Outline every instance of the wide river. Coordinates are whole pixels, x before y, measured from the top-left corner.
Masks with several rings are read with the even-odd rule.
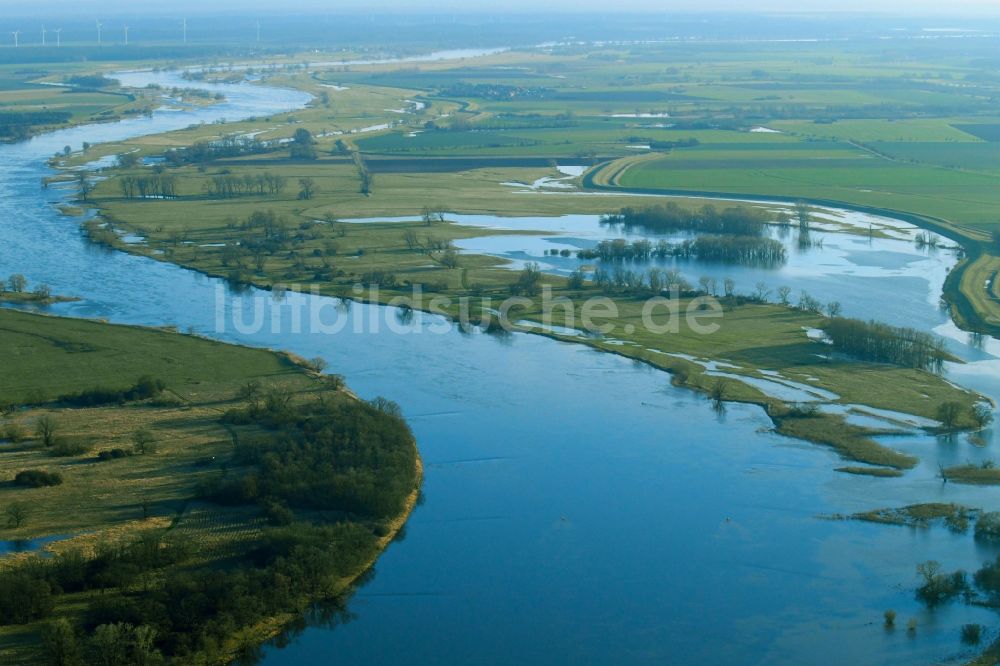
[[[260,86],[221,86],[228,101],[210,108],[159,112],[152,117],[57,131],[20,144],[0,146],[0,276],[17,272],[82,301],[48,308],[52,313],[153,326],[169,325],[234,342],[289,350],[306,357],[323,356],[362,396],[384,395],[402,404],[426,463],[425,497],[400,539],[378,560],[376,576],[353,595],[350,623],[308,628],[284,647],[266,646],[265,664],[332,663],[658,663],[913,664],[959,660],[975,651],[960,644],[960,626],[971,621],[996,626],[994,614],[958,604],[927,612],[914,600],[915,564],[929,559],[973,571],[999,550],[941,528],[918,530],[825,519],[826,515],[939,500],[1000,510],[1000,490],[940,483],[937,466],[990,458],[990,433],[979,446],[963,436],[952,443],[917,434],[893,438],[891,445],[921,456],[922,465],[896,480],[836,474],[839,459],[828,450],[775,435],[760,408],[733,404],[720,416],[703,397],[671,386],[667,374],[577,345],[524,334],[504,338],[461,333],[428,316],[408,325],[402,334],[392,309],[358,305],[333,313],[347,324],[338,334],[294,333],[286,321],[250,333],[230,322],[236,299],[216,280],[167,264],[87,245],[75,221],[54,208],[72,193],[42,186],[47,158],[60,149],[162,132],[198,122],[266,115],[303,106],[304,94]],[[841,300],[850,314],[866,316],[881,304],[894,323],[935,329],[951,338],[954,350],[975,363],[950,369],[952,380],[999,396],[996,341],[972,348],[936,306],[942,280],[954,259],[947,251],[929,255],[903,240],[870,244],[839,235],[806,260],[793,258],[787,266],[825,300]],[[192,85],[167,72],[121,75],[128,85]],[[567,219],[574,246],[600,234],[592,221]],[[263,293],[248,295],[271,308],[287,308],[313,298],[296,295],[279,304]],[[892,607],[900,616],[896,632],[882,629],[882,612]],[[469,248],[509,255],[516,248],[485,245]],[[524,245],[525,258],[538,257],[547,246]],[[215,310],[221,296],[225,328],[220,331]],[[919,623],[914,635],[903,628],[911,616]],[[747,290],[755,275],[740,277]]]

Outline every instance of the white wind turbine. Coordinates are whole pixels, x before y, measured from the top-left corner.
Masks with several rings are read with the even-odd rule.
[[[101,31],[103,26],[99,19],[96,23],[97,35],[97,40],[98,46],[102,46],[102,38]]]
[[[12,31],[11,34],[13,36],[14,40],[14,45],[16,49],[19,45],[19,39],[20,31],[18,30],[16,31]]]
[[[53,31],[56,33],[57,39],[57,47],[61,46],[61,35],[62,29],[60,28]]]
[[[183,43],[187,44],[187,21],[185,17],[183,20],[182,18],[182,27]]]
[[[123,26],[124,34],[124,45],[128,47],[128,34],[129,28],[128,24]]]
[[[41,29],[42,43],[42,47],[46,46],[46,37],[47,31],[44,25],[42,25]]]

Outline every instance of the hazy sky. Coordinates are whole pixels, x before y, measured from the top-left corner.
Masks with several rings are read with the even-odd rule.
[[[433,9],[498,12],[500,8],[518,11],[570,10],[577,11],[639,11],[680,12],[728,10],[732,11],[847,12],[872,12],[905,16],[917,14],[988,14],[1000,17],[1000,0],[836,0],[755,0],[751,4],[744,0],[615,0],[610,3],[606,0],[460,0],[289,0],[279,3],[268,0],[175,0],[169,3],[145,3],[138,0],[45,0],[32,2],[27,0],[0,0],[0,13],[49,14],[57,12],[106,14],[115,11],[132,13],[169,14],[186,11],[194,13],[233,10],[243,12],[292,13],[299,11],[323,9],[331,12],[395,10],[410,12]]]

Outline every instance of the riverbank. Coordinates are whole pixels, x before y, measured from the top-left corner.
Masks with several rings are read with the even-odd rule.
[[[343,578],[331,592],[328,599],[313,600],[309,605],[340,598],[348,596],[351,589],[373,570],[379,557],[398,536],[418,504],[424,473],[423,464],[415,445],[416,465],[416,486],[404,502],[404,509],[397,517],[388,522],[386,535],[380,538],[378,555],[372,557],[354,574]],[[220,658],[219,664],[230,664],[244,653],[247,645],[261,646],[282,636],[297,619],[292,613],[270,618],[242,632],[223,647],[224,657]],[[308,607],[303,607],[301,611],[306,612]]]
[[[958,402],[964,415],[982,398],[928,372],[831,358],[826,347],[807,333],[822,328],[827,317],[819,313],[750,297],[722,299],[726,307],[716,332],[705,336],[684,323],[673,333],[651,334],[643,324],[643,298],[606,291],[591,284],[572,286],[566,278],[548,275],[542,281],[552,289],[552,300],[569,299],[573,304],[568,320],[579,323],[584,302],[593,297],[611,298],[618,313],[601,321],[613,327],[614,335],[590,336],[576,330],[547,332],[536,324],[507,327],[619,354],[672,373],[677,383],[711,396],[723,384],[724,400],[758,404],[771,416],[779,432],[832,447],[850,460],[908,470],[917,460],[875,441],[881,430],[850,425],[848,417],[819,410],[803,415],[792,403],[797,401],[866,406],[934,420],[942,403]],[[520,274],[509,269],[503,259],[468,253],[457,254],[453,264],[442,260],[447,248],[460,239],[516,232],[499,229],[483,229],[447,222],[447,213],[425,222],[350,223],[315,220],[325,200],[311,201],[307,211],[288,209],[301,222],[282,224],[300,229],[288,256],[274,252],[240,258],[235,242],[248,224],[232,217],[232,212],[247,211],[249,221],[262,204],[250,201],[219,209],[211,199],[125,201],[113,195],[115,177],[98,185],[91,201],[102,213],[84,224],[93,239],[116,249],[183,266],[205,274],[265,289],[318,289],[321,295],[382,304],[397,304],[446,316],[455,321],[463,318],[461,300],[469,302],[464,317],[488,310],[487,300],[503,300]],[[543,304],[536,294],[518,308],[517,319],[545,324]],[[434,308],[412,300],[409,285],[420,284],[428,295],[450,299],[449,306]],[[379,279],[377,294],[359,293],[354,285],[370,283]],[[680,311],[695,307],[704,295],[681,298]],[[284,207],[290,202],[270,199],[262,203]],[[167,222],[178,205],[186,213]],[[715,364],[726,366],[721,378]],[[975,425],[963,420],[958,427]],[[517,234],[544,234],[525,230]],[[228,223],[218,216],[228,214]]]
[[[372,536],[356,541],[358,552],[340,551],[347,562],[364,556],[322,590],[292,589],[296,613],[322,598],[341,597],[367,572],[406,522],[418,499],[424,469],[412,434],[405,437],[413,463],[411,480],[395,511],[384,519],[355,512],[306,510],[294,503],[279,512],[288,528],[272,527],[253,503],[213,504],[204,487],[215,478],[243,474],[236,440],[265,436],[269,429],[226,425],[228,414],[278,394],[307,410],[314,404],[329,404],[345,414],[363,414],[373,424],[384,418],[330,376],[321,376],[288,356],[169,332],[0,310],[0,340],[6,348],[20,349],[0,396],[4,408],[0,432],[0,473],[9,478],[37,469],[54,482],[33,487],[13,482],[0,486],[0,505],[13,523],[1,533],[4,539],[25,540],[54,534],[63,535],[42,548],[59,562],[74,558],[93,560],[92,568],[100,569],[110,543],[128,553],[139,542],[155,541],[178,558],[155,567],[155,577],[170,580],[180,572],[233,571],[245,566],[248,554],[263,547],[283,529],[304,531],[350,525]],[[54,596],[52,612],[0,627],[0,655],[6,663],[37,663],[43,627],[57,620],[79,621],[81,610],[116,598],[127,604],[139,591],[155,596],[146,583],[129,578],[110,586],[96,579],[82,589],[69,586]],[[214,661],[226,663],[252,639],[267,640],[260,627],[287,625],[294,615],[282,613],[234,636]],[[104,406],[98,401],[127,377],[150,373],[136,385],[153,386],[151,395],[136,393],[122,405]],[[0,582],[33,566],[31,552],[0,556]],[[163,636],[180,630],[158,626]]]
[[[61,303],[68,303],[78,301],[78,298],[72,297],[47,295],[43,293],[27,292],[18,292],[0,291],[0,304],[9,304],[21,306],[26,305],[32,305],[43,306]]]

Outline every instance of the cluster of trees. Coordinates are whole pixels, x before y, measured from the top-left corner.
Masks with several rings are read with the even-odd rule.
[[[961,594],[968,594],[971,590],[965,571],[958,571],[948,574],[942,572],[940,563],[936,561],[928,561],[917,565],[917,572],[924,582],[916,591],[916,598],[931,608],[946,603]]]
[[[63,395],[58,398],[59,402],[75,407],[89,407],[125,403],[150,399],[157,397],[166,389],[165,383],[161,380],[145,374],[137,380],[131,387],[120,389],[115,389],[104,387],[96,387],[76,393]]]
[[[204,566],[204,555],[182,530],[151,531],[131,541],[99,544],[93,556],[73,549],[48,558],[33,558],[0,571],[0,624],[20,624],[51,618],[61,595],[96,590],[79,616],[55,618],[46,625],[39,661],[62,664],[213,663],[226,657],[222,649],[241,630],[281,614],[302,612],[314,601],[342,594],[343,579],[354,576],[376,555],[382,537],[388,535],[386,520],[398,515],[415,484],[415,451],[411,434],[395,404],[381,398],[368,403],[336,397],[295,405],[288,393],[266,392],[253,382],[242,393],[247,407],[231,411],[224,417],[235,447],[226,473],[203,486],[203,495],[224,503],[257,504],[273,525],[251,543],[241,543],[242,558],[223,567]],[[340,522],[320,524],[297,520],[293,509],[307,510],[310,516],[335,515]]]
[[[290,239],[291,227],[285,218],[276,214],[272,209],[265,211],[253,211],[242,224],[241,228],[245,233],[240,246],[246,251],[256,255],[263,253],[272,254],[284,248]]]
[[[510,290],[513,295],[521,295],[529,297],[533,297],[539,294],[541,290],[541,286],[542,273],[539,265],[533,262],[529,262],[519,275],[517,280],[511,285]]]
[[[290,156],[292,159],[313,160],[317,160],[317,151],[314,138],[309,130],[304,128],[298,128],[294,133],[293,138],[290,144]]]
[[[63,477],[57,472],[50,472],[42,470],[22,470],[15,475],[14,483],[19,486],[26,487],[35,488],[60,485],[63,483]]]
[[[4,286],[14,293],[22,293],[26,291],[28,283],[27,280],[23,274],[13,274],[5,281],[0,281],[0,292],[4,291]]]
[[[599,269],[594,273],[593,279],[595,284],[603,290],[640,295],[645,294],[658,294],[666,291],[683,296],[693,296],[697,294],[690,283],[682,276],[681,272],[675,269],[665,271],[658,269],[650,269],[644,272],[637,272],[629,270],[619,263],[610,271]]]
[[[176,179],[173,175],[152,173],[148,175],[124,175],[119,178],[119,183],[123,196],[129,199],[138,198],[172,198],[176,196]]]
[[[2,110],[0,114],[0,140],[16,141],[28,138],[31,134],[33,127],[63,124],[69,121],[73,115],[69,112],[49,110],[31,111],[12,111]]]
[[[917,565],[917,572],[922,581],[916,592],[916,598],[929,607],[934,607],[948,602],[960,596],[979,605],[995,608],[1000,607],[1000,556],[993,561],[985,563],[972,577],[971,584],[965,571],[960,570],[949,573],[944,572],[941,563],[932,560]],[[995,539],[996,534],[980,534],[979,521],[985,520],[989,523],[995,523],[996,514],[984,513],[977,522],[976,536]]]
[[[767,220],[766,213],[760,209],[743,206],[729,207],[721,210],[711,205],[704,206],[697,210],[685,209],[673,202],[643,208],[624,207],[617,213],[609,213],[601,216],[601,223],[606,225],[645,229],[654,232],[677,231],[690,231],[749,236],[759,236],[763,233]]]
[[[948,357],[943,340],[933,335],[910,328],[895,327],[875,321],[867,322],[855,319],[832,317],[823,325],[823,329],[838,351],[863,360],[915,368],[936,372],[941,372]]]
[[[300,200],[311,200],[315,195],[318,190],[314,179],[310,177],[303,177],[298,180],[300,188],[297,198]]]
[[[264,142],[255,137],[240,135],[230,135],[214,141],[199,142],[189,146],[168,150],[163,154],[167,162],[175,166],[181,166],[187,164],[204,164],[218,159],[261,154],[274,149],[272,142]]]
[[[314,269],[317,275],[316,279],[324,279],[319,273],[330,275],[335,271],[324,257],[335,255],[339,249],[333,240],[326,241],[324,248],[314,248],[312,256],[323,257],[320,267],[308,267],[304,254],[294,248],[309,240],[316,240],[323,237],[323,233],[318,225],[310,221],[302,222],[297,228],[291,225],[287,219],[270,210],[252,212],[243,222],[230,221],[229,227],[241,229],[240,239],[228,242],[220,251],[222,266],[244,269],[250,259],[258,272],[263,272],[269,257],[290,248],[286,258],[292,260],[292,268],[299,273]],[[233,279],[238,281],[239,277],[234,274]]]
[[[287,177],[267,172],[258,174],[247,174],[240,176],[228,173],[220,173],[213,176],[204,186],[206,192],[210,197],[227,198],[233,198],[243,196],[251,196],[278,195],[284,192],[287,186]]]
[[[396,273],[378,270],[374,270],[362,274],[359,279],[359,283],[367,287],[381,287],[392,288],[396,287],[398,283]]]
[[[26,278],[23,274],[13,274],[6,280],[0,279],[0,296],[7,291],[17,294],[22,294],[28,291],[28,282]],[[46,284],[37,284],[31,292],[37,300],[46,300],[51,298],[51,288]]]
[[[622,142],[630,144],[642,144],[649,145],[652,150],[663,151],[667,151],[679,148],[685,148],[700,146],[700,141],[693,137],[685,139],[673,140],[657,140],[649,137],[637,136],[630,136],[622,139]]]
[[[409,428],[387,400],[372,404],[343,400],[292,405],[287,394],[272,394],[250,400],[247,408],[228,412],[224,421],[231,426],[255,425],[266,430],[237,445],[233,462],[239,469],[206,482],[200,491],[203,496],[224,504],[262,503],[286,505],[293,508],[340,511],[376,519],[389,518],[399,513],[407,496],[414,486],[415,453]]]
[[[663,260],[674,257],[687,259],[694,258],[703,260],[759,266],[775,266],[787,261],[787,253],[781,242],[772,239],[750,236],[734,236],[706,235],[674,244],[661,240],[654,244],[644,239],[629,242],[623,239],[600,241],[595,248],[578,251],[577,256],[582,259],[599,259],[605,261],[647,261],[651,259]]]
[[[704,261],[712,261],[757,266],[776,266],[784,263],[788,257],[784,245],[775,239],[740,236],[700,236],[692,241],[682,243],[679,249],[682,257],[689,251],[690,255]]]

